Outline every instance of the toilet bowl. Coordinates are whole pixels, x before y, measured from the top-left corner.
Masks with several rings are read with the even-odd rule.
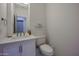
[[[41,46],[39,47],[42,54],[46,56],[52,56],[54,53],[53,48],[47,44],[41,44],[43,45],[39,45]]]
[[[46,44],[46,40],[44,36],[43,38],[38,39],[36,42],[36,43],[39,48],[41,53],[45,56],[50,56],[54,55],[54,51],[52,47],[48,44]]]

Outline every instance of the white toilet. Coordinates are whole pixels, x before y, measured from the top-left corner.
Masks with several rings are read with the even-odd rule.
[[[46,41],[43,37],[43,39],[38,39],[37,42],[38,47],[39,45],[40,51],[44,56],[52,56],[54,54],[54,50],[53,49],[50,45],[46,44],[45,40]]]

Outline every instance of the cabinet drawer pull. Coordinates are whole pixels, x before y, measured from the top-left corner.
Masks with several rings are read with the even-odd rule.
[[[20,45],[19,48],[19,53],[22,53],[22,45]]]

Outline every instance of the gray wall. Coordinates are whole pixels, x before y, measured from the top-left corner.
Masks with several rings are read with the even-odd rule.
[[[7,7],[5,3],[1,3],[3,4],[0,4],[0,38],[2,38],[6,36],[7,34],[7,24],[6,26],[5,21],[2,21],[1,18],[5,18],[3,19],[7,20],[6,15],[7,15],[6,11],[6,7]]]
[[[14,24],[13,19],[14,19],[13,14],[14,13],[13,4],[9,4],[3,3],[1,4],[0,5],[0,38],[4,38],[8,35],[12,35],[13,33],[13,22]],[[4,19],[2,22],[1,18],[5,18]]]
[[[45,35],[45,8],[44,4],[40,3],[31,3],[30,6],[30,18],[31,28],[32,34],[37,35]],[[42,26],[42,28],[38,28],[38,24],[41,24]]]
[[[41,3],[31,3],[30,6],[30,22],[32,34],[37,36],[40,35],[38,36],[46,35],[46,26],[45,21],[46,23],[45,18],[45,4]],[[46,40],[44,39],[40,39],[38,40],[37,41],[38,46],[39,45],[41,41],[42,41],[42,42]],[[43,25],[42,26],[40,29],[38,25],[39,24]]]
[[[7,6],[7,16],[6,14],[7,20],[7,35],[9,36],[13,35],[13,31],[14,19],[14,5],[12,3],[8,3]]]
[[[79,34],[78,36],[79,32],[79,25],[78,27],[79,23],[79,4],[47,4],[46,7],[46,11],[47,15],[46,13],[47,21],[47,30],[48,34],[47,32],[49,42],[51,45],[51,46],[55,47],[55,54],[58,55],[67,55],[65,56],[70,55],[79,55],[79,36],[78,38]]]

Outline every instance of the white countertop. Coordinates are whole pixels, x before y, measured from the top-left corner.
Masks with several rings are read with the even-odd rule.
[[[27,40],[39,39],[44,37],[46,36],[32,36],[32,35],[28,37],[18,37],[6,38],[0,38],[0,44],[4,44],[16,42]]]

